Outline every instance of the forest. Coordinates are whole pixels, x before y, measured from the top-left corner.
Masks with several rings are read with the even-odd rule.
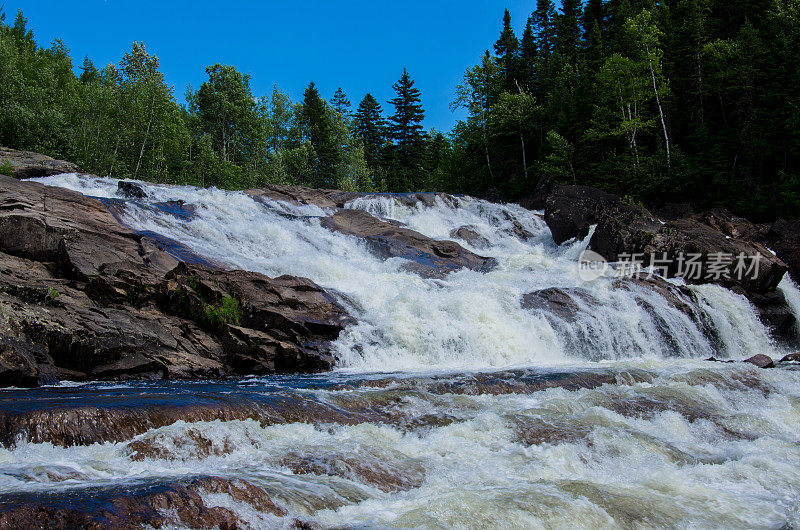
[[[46,47],[37,43],[22,12],[11,21],[0,11],[0,145],[39,152],[73,161],[92,174],[240,190],[273,183],[362,191],[441,191],[510,200],[524,199],[543,186],[563,183],[595,186],[644,204],[689,203],[698,208],[721,206],[757,220],[797,216],[800,206],[800,8],[798,0],[562,0],[539,0],[519,35],[507,10],[498,23],[498,38],[453,90],[452,108],[464,108],[468,116],[448,132],[423,130],[423,98],[410,73],[403,68],[390,101],[380,102],[368,92],[356,106],[340,88],[328,98],[311,82],[297,102],[276,86],[268,95],[253,95],[249,75],[230,65],[214,64],[206,68],[207,79],[199,88],[187,87],[183,104],[163,78],[158,57],[148,52],[144,43],[134,42],[118,63],[97,68],[87,56],[76,69],[67,44],[57,39]]]

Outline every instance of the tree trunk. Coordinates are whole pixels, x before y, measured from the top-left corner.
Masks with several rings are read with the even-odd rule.
[[[151,106],[149,119],[137,162],[134,174],[135,178],[138,174],[138,172],[147,140],[149,135],[149,133],[154,115],[155,99],[155,90],[151,101]]]

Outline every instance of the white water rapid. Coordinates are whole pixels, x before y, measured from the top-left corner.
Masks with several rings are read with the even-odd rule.
[[[779,358],[781,353],[746,298],[714,285],[684,287],[666,296],[644,284],[620,284],[608,276],[584,282],[576,264],[585,242],[556,246],[539,215],[516,206],[502,206],[468,198],[408,208],[390,197],[362,198],[346,205],[398,222],[435,239],[450,239],[450,231],[467,225],[487,239],[489,246],[465,248],[499,262],[487,274],[463,269],[440,279],[425,279],[402,268],[402,259],[379,260],[357,238],[333,233],[319,225],[323,209],[255,199],[243,193],[141,183],[149,198],[125,203],[119,218],[135,230],[155,232],[180,242],[211,262],[275,276],[285,274],[308,277],[336,296],[359,321],[337,340],[338,368],[331,375],[267,377],[215,382],[95,383],[65,387],[0,391],[0,407],[23,419],[40,410],[88,410],[62,420],[116,421],[119,432],[157,410],[163,419],[177,406],[179,421],[163,421],[119,438],[75,444],[23,439],[0,449],[0,500],[66,495],[70,506],[98,497],[102,488],[129,488],[205,476],[245,480],[264,490],[283,513],[270,513],[228,493],[204,492],[205,504],[230,508],[247,528],[290,528],[299,521],[312,528],[800,528],[800,371],[789,365],[764,371],[743,363],[710,363],[706,357],[742,359],[761,352]],[[67,174],[38,180],[98,197],[116,197],[117,180]],[[555,288],[572,295],[573,308],[522,307],[525,294]],[[152,205],[176,199],[194,207],[194,215],[183,220]],[[800,292],[788,277],[779,287],[796,314],[800,315]],[[228,410],[247,409],[245,416],[202,416],[222,402]],[[517,238],[520,227],[533,237]]]

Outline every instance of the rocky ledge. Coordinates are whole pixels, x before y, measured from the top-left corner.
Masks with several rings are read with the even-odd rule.
[[[71,191],[0,175],[0,386],[34,386],[61,380],[152,378],[204,378],[280,372],[310,372],[331,368],[333,361],[330,344],[353,319],[331,296],[308,279],[286,276],[272,279],[260,274],[178,262],[167,243],[134,232],[119,223],[104,202]]]
[[[57,160],[45,155],[28,151],[20,151],[9,149],[4,147],[0,147],[0,165],[7,165],[12,168],[13,176],[20,179],[42,177],[64,173],[71,173],[80,171],[77,165],[63,160]]]
[[[658,217],[641,205],[627,203],[619,196],[584,186],[564,186],[550,190],[544,203],[545,219],[557,244],[576,238],[587,238],[592,226],[596,225],[588,247],[610,262],[636,261],[645,266],[653,264],[664,277],[681,277],[688,283],[714,283],[722,285],[746,296],[758,310],[761,318],[780,342],[795,341],[795,318],[781,292],[776,289],[786,273],[800,274],[800,221],[779,221],[766,225],[756,225],[721,208],[701,213],[685,211],[680,216]],[[689,269],[689,259],[695,259],[694,269]]]

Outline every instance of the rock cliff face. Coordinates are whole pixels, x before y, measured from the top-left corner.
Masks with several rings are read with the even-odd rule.
[[[330,344],[352,319],[338,303],[310,280],[288,276],[272,279],[260,274],[181,263],[164,250],[164,243],[138,234],[119,224],[103,202],[69,191],[0,175],[0,385],[32,386],[61,379],[204,378],[230,375],[324,370],[333,365]]]

